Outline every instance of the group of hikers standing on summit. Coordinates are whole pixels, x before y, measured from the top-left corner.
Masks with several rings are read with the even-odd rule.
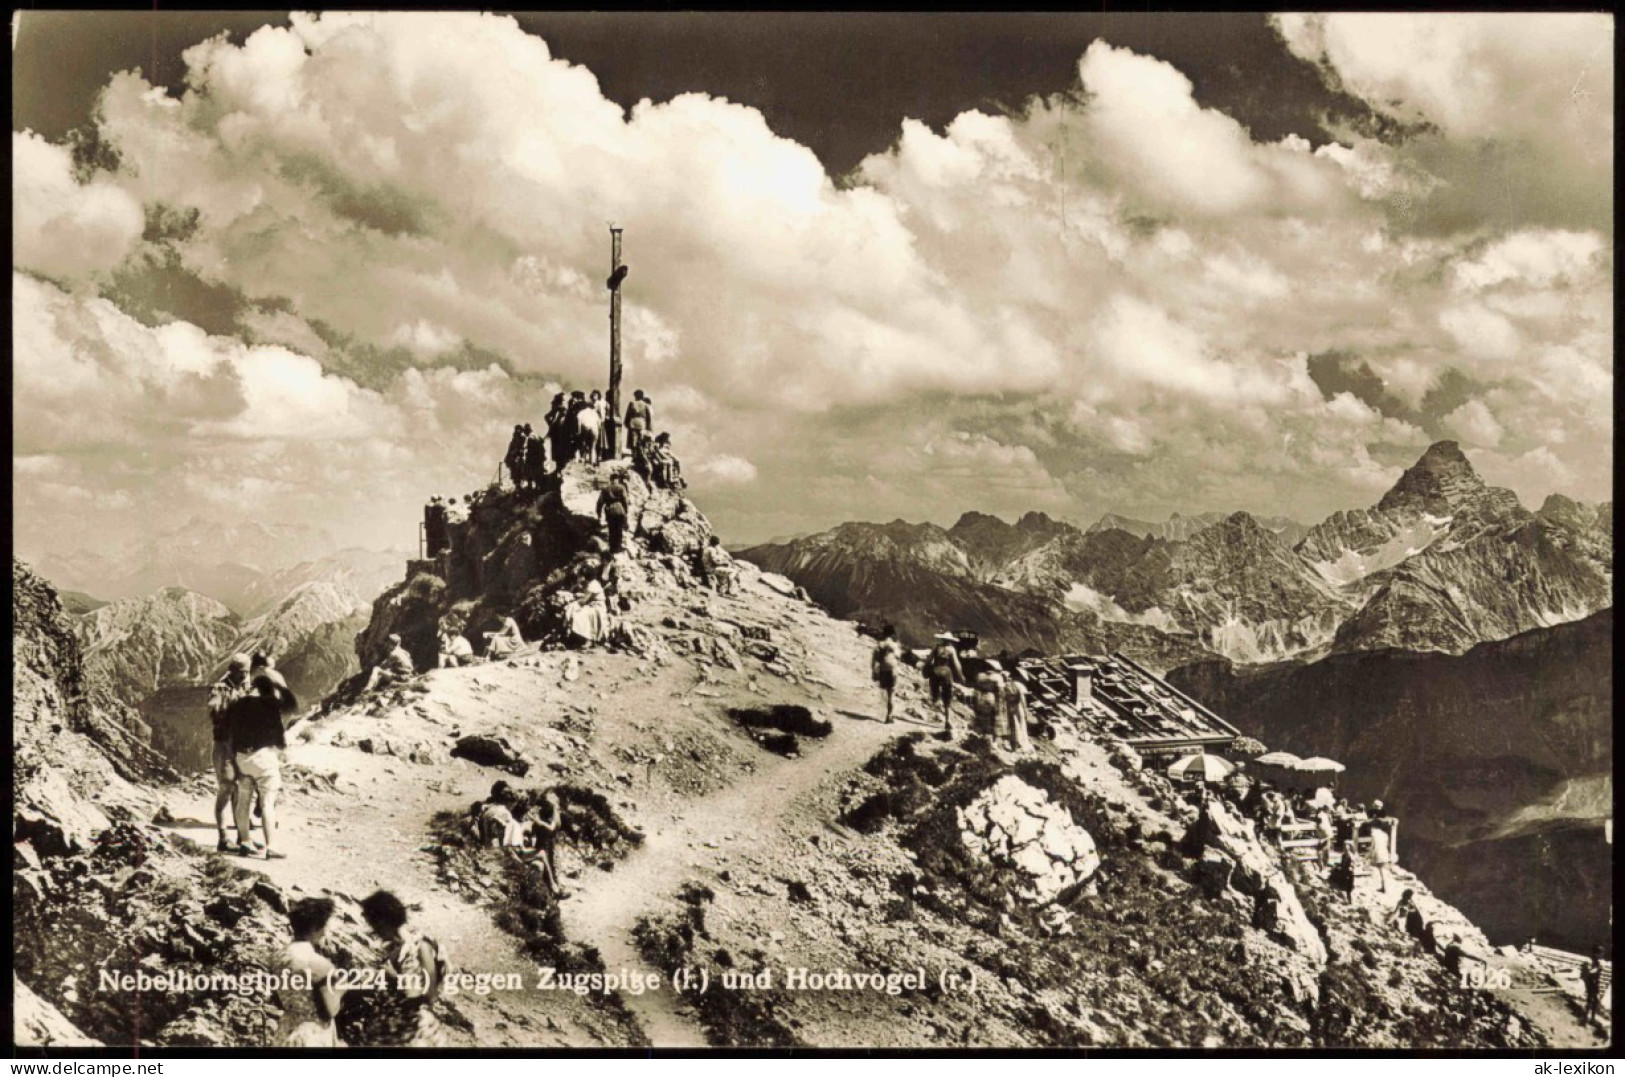
[[[539,490],[551,459],[553,473],[562,470],[571,460],[580,459],[595,466],[610,457],[610,428],[616,422],[602,393],[595,389],[588,393],[579,390],[557,393],[544,420],[546,435],[534,432],[529,424],[515,425],[503,463],[516,490]],[[652,401],[639,389],[625,410],[626,452],[630,455],[634,469],[656,486],[671,489],[682,489],[681,467],[672,449],[670,433],[653,434]]]

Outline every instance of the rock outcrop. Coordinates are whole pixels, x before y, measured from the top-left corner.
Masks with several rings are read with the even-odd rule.
[[[481,632],[498,629],[503,617],[514,616],[529,639],[557,627],[558,595],[579,592],[587,581],[600,578],[611,553],[596,511],[597,496],[613,474],[622,474],[629,497],[629,541],[637,545],[640,556],[615,558],[616,566],[629,577],[622,586],[638,587],[636,577],[654,574],[675,587],[693,587],[700,552],[711,535],[710,523],[695,505],[681,494],[653,486],[623,463],[594,468],[574,461],[560,474],[548,476],[539,492],[507,490],[493,485],[471,497],[467,519],[450,524],[452,551],[435,561],[411,561],[406,579],[385,591],[373,604],[370,620],[354,643],[363,670],[375,665],[389,652],[388,635],[398,634],[419,670],[433,668],[438,650],[438,630],[443,620],[458,622],[477,650],[485,648]]]
[[[1088,881],[1102,862],[1090,833],[1074,822],[1065,807],[1051,802],[1046,793],[1027,784],[1014,775],[1006,775],[959,812],[958,820],[966,850],[975,856],[1016,871],[1028,880],[1019,893],[1023,900],[1040,906],[1057,902]]]

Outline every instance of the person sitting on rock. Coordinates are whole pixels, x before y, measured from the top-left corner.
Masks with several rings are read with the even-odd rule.
[[[663,432],[655,438],[650,457],[651,478],[656,486],[671,490],[681,490],[687,485],[682,478],[680,464],[672,447],[670,432]]]
[[[503,616],[499,630],[484,632],[487,643],[487,657],[493,660],[499,660],[510,656],[517,652],[526,642],[516,621],[510,616]]]
[[[294,939],[280,956],[276,966],[293,974],[275,989],[283,1011],[272,1042],[276,1047],[340,1047],[335,1025],[343,990],[332,983],[337,966],[320,952],[328,925],[335,910],[334,902],[328,898],[306,897],[295,902],[287,912]]]
[[[562,822],[562,808],[557,792],[550,788],[535,802],[528,821],[524,844],[529,849],[534,850],[534,856],[525,858],[536,864],[542,875],[543,881],[556,900],[562,900],[570,896],[562,887],[556,864],[556,848],[558,835]]]
[[[382,1022],[376,1046],[441,1047],[449,1045],[444,1026],[434,1014],[432,1007],[440,992],[447,963],[437,942],[408,927],[406,907],[392,892],[379,890],[361,902],[362,915],[370,930],[386,945],[384,969],[390,988],[391,1021]]]
[[[737,594],[737,568],[732,557],[721,545],[719,537],[713,534],[709,538],[707,545],[702,551],[702,567],[708,584],[720,595],[730,595]]]
[[[567,611],[568,636],[567,645],[573,650],[602,643],[609,633],[610,622],[601,584],[596,580],[590,580],[584,592]]]
[[[402,682],[416,675],[416,669],[410,654],[403,648],[400,634],[390,633],[387,639],[391,649],[382,662],[372,669],[363,691],[368,692]]]
[[[629,515],[629,493],[620,475],[616,473],[601,491],[597,501],[596,514],[607,529],[609,552],[619,552],[624,549]]]
[[[472,665],[474,660],[473,649],[467,638],[461,632],[450,626],[445,626],[440,630],[439,641],[438,668],[453,668]]]
[[[516,801],[515,795],[506,781],[498,781],[493,785],[490,796],[486,800],[476,803],[471,810],[471,820],[479,844],[483,846],[498,847],[510,844],[519,825],[513,811]]]
[[[213,742],[212,762],[217,787],[215,807],[218,835],[217,851],[229,852],[235,844],[246,844],[251,836],[246,833],[237,834],[235,842],[227,840],[227,821],[232,812],[238,778],[232,752],[229,719],[231,705],[251,691],[249,672],[251,661],[247,654],[237,654],[232,657],[225,675],[211,687],[207,706],[212,728]]]
[[[936,642],[924,664],[926,670],[931,703],[941,705],[944,721],[943,737],[950,739],[953,735],[952,707],[956,685],[965,678],[959,659],[955,637],[949,633],[941,633],[936,636]]]
[[[871,675],[874,682],[882,691],[885,703],[885,724],[894,723],[894,701],[898,669],[903,654],[895,626],[886,623],[881,632],[880,639],[873,652],[871,662]]]
[[[1402,927],[1411,911],[1415,909],[1414,898],[1414,891],[1410,889],[1405,889],[1394,907],[1390,910],[1385,918],[1385,922],[1397,927]]]
[[[233,757],[239,776],[235,800],[235,817],[239,840],[237,855],[248,856],[255,850],[245,841],[251,826],[250,815],[254,800],[258,798],[265,842],[264,859],[285,859],[286,854],[273,849],[276,827],[276,803],[281,784],[281,770],[286,760],[287,741],[282,720],[283,706],[276,678],[263,670],[252,679],[253,692],[233,703],[230,714]]]

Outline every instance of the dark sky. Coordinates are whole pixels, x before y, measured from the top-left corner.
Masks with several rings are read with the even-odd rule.
[[[645,96],[660,102],[682,92],[701,91],[759,108],[776,132],[812,148],[835,176],[894,141],[903,118],[920,119],[938,129],[964,109],[1016,106],[1033,95],[1063,92],[1075,87],[1077,59],[1096,37],[1170,62],[1193,80],[1197,101],[1233,115],[1260,139],[1273,140],[1293,132],[1320,142],[1317,118],[1326,113],[1357,117],[1364,111],[1348,98],[1328,91],[1311,68],[1287,55],[1260,13],[898,14],[732,14],[640,13],[519,14],[520,25],[546,40],[554,54],[593,70],[608,97],[628,107]],[[112,72],[137,67],[154,82],[178,88],[184,78],[183,49],[224,30],[238,41],[263,24],[286,25],[285,12],[26,12],[14,54],[14,129],[29,128],[54,141],[88,118],[97,92]]]

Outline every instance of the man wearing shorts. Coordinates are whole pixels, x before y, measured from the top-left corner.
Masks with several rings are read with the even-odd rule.
[[[217,785],[215,807],[218,835],[217,851],[229,852],[233,844],[227,837],[227,820],[235,800],[237,777],[231,743],[229,713],[232,705],[248,693],[250,658],[244,654],[237,654],[231,659],[226,674],[211,687],[208,705],[213,737],[212,763]],[[238,843],[247,843],[249,835],[246,830],[238,832]]]
[[[944,736],[951,739],[953,734],[951,710],[956,684],[964,679],[954,636],[948,632],[936,635],[936,644],[927,658],[926,665],[930,698],[933,704],[941,703],[944,719]]]
[[[901,649],[896,630],[892,625],[886,624],[872,656],[872,678],[883,692],[885,703],[885,723],[890,724],[894,721],[894,700],[898,666],[901,656]]]
[[[264,856],[267,860],[285,858],[287,854],[274,850],[276,799],[281,786],[281,771],[287,747],[277,680],[265,671],[253,678],[251,692],[232,705],[230,719],[233,755],[239,778],[236,791],[235,812],[239,841],[236,851],[241,856],[252,855],[254,849],[246,840],[250,825],[250,811],[255,795],[259,797],[265,843]]]

